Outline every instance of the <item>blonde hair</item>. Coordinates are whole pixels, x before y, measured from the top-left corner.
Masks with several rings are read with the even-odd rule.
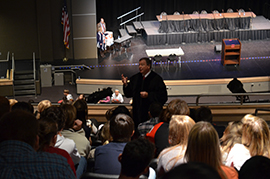
[[[270,144],[269,139],[270,141],[270,135],[269,128],[265,120],[259,117],[255,116],[249,114],[248,116],[246,115],[242,121],[244,121],[243,128],[242,140],[242,144],[246,146],[247,147],[249,151],[251,156],[260,155],[270,158]]]
[[[168,162],[167,165],[171,162],[174,162],[172,166],[173,167],[176,165],[177,161],[184,157],[183,156],[182,154],[185,150],[187,145],[189,132],[195,123],[193,119],[188,116],[184,115],[173,115],[171,118],[169,125],[169,140],[171,140],[170,144],[171,146],[163,153],[159,156],[159,157],[180,146],[181,146],[181,149],[176,157],[171,158]]]
[[[219,138],[217,133],[213,126],[208,122],[203,121],[196,123],[191,130],[189,134],[187,147],[185,155],[185,158],[187,162],[200,162],[205,163],[209,165],[219,172],[222,178],[227,178],[226,174],[224,172],[221,168],[222,163],[220,146],[219,143]]]
[[[9,99],[10,107],[10,108],[18,102],[16,99]]]
[[[222,152],[225,153],[229,153],[230,149],[237,143],[241,144],[242,142],[242,129],[243,123],[240,121],[230,122],[229,123],[227,127],[224,132],[224,134],[220,140],[222,143]]]
[[[40,113],[44,111],[46,109],[52,106],[50,101],[48,100],[44,100],[40,101],[37,107],[37,113],[38,111],[36,118],[39,119],[40,117]]]

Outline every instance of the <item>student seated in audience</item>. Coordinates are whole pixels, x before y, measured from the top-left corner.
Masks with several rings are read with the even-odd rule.
[[[122,95],[118,89],[117,88],[113,94],[112,93],[111,102],[114,103],[123,103],[124,101],[123,96]]]
[[[57,138],[57,134],[58,130],[57,124],[53,119],[49,118],[45,117],[47,118],[41,118],[39,121],[39,147],[38,151],[42,151],[51,153],[55,153],[64,157],[67,159],[67,162],[70,166],[76,177],[75,167],[71,157],[70,156],[65,150],[59,148],[55,148],[54,146],[56,142]]]
[[[147,138],[155,144],[156,148],[156,156],[158,156],[161,151],[166,148],[169,147],[168,139],[169,133],[169,123],[172,115],[189,115],[189,108],[186,102],[182,100],[178,99],[174,99],[169,103],[167,107],[161,115],[160,120],[162,122],[160,122],[153,127],[146,135],[146,139]]]
[[[208,122],[202,121],[197,123],[196,123],[192,128],[189,134],[188,139],[187,150],[186,148],[185,158],[186,162],[200,162],[208,164],[216,170],[217,170],[220,175],[222,179],[236,179],[238,178],[238,174],[236,170],[232,167],[228,167],[222,164],[222,159],[220,147],[219,142],[219,138],[217,133],[213,126]]]
[[[69,179],[74,179],[75,176],[65,158],[56,154],[53,154],[45,152],[36,152],[39,146],[39,139],[38,134],[39,128],[38,121],[33,114],[21,110],[17,110],[4,115],[0,120],[0,179],[19,178],[46,178]]]
[[[65,104],[60,107],[64,110],[64,113],[66,117],[66,121],[64,126],[64,130],[61,132],[64,137],[73,140],[75,143],[79,153],[82,157],[86,157],[87,158],[91,148],[90,141],[85,137],[85,133],[82,127],[82,123],[80,120],[76,120],[75,122],[76,116],[76,108],[73,106],[69,104]]]
[[[253,156],[259,155],[264,156],[269,158],[270,156],[270,135],[269,128],[267,124],[264,119],[248,114],[242,120],[243,124],[242,131],[242,144],[235,144],[230,151],[228,155],[226,165],[229,166],[233,166],[239,170],[246,160]]]
[[[95,173],[108,174],[112,174],[119,175],[120,173],[121,166],[119,162],[118,161],[118,157],[120,153],[122,153],[126,143],[130,141],[132,136],[134,133],[134,123],[131,117],[127,115],[123,114],[119,114],[115,116],[110,120],[110,133],[113,139],[113,141],[106,145],[100,146],[97,147],[95,153],[95,162],[94,171]]]
[[[9,99],[10,107],[11,107],[18,102],[16,99]]]
[[[213,122],[212,120],[213,118],[211,110],[209,107],[201,106],[200,108],[196,109],[195,116],[195,122],[203,121],[207,121],[207,122],[211,123],[216,130],[219,136],[220,139],[223,135],[224,129],[225,131],[225,126],[219,126],[214,123]]]
[[[247,160],[241,168],[239,172],[239,179],[269,179],[270,177],[270,159],[266,157],[262,156],[254,156]]]
[[[141,123],[138,125],[138,131],[140,136],[145,136],[150,130],[154,126],[159,122],[159,115],[160,115],[163,108],[163,107],[160,103],[156,102],[155,102],[150,105],[148,113],[150,118],[148,121]]]
[[[208,165],[204,163],[196,162],[188,162],[190,163],[179,164],[181,165],[177,166],[165,174],[161,179],[221,179],[220,175],[218,173],[215,169]]]
[[[58,130],[57,135],[57,139],[55,145],[55,147],[62,149],[68,152],[72,159],[75,166],[77,166],[79,163],[81,159],[81,157],[77,149],[76,145],[74,141],[68,138],[65,138],[61,133],[64,128],[66,118],[64,112],[62,108],[54,106],[52,106],[48,108],[41,112],[41,117],[44,118],[48,117],[49,118],[54,120],[57,124]]]
[[[143,174],[147,174],[149,171],[149,164],[152,159],[154,155],[154,145],[149,141],[145,139],[141,138],[133,140],[127,143],[124,149],[122,154],[119,155],[118,159],[121,164],[121,170],[120,174],[119,179],[137,179]]]
[[[51,101],[47,100],[43,100],[39,102],[37,107],[37,111],[35,113],[37,119],[41,118],[40,117],[41,112],[42,112],[46,109],[52,106],[51,103]]]
[[[2,96],[0,96],[0,118],[5,114],[9,112],[10,112],[11,108],[10,103],[8,99]]]
[[[12,111],[17,110],[23,110],[30,113],[34,115],[34,110],[33,106],[29,103],[25,102],[17,102],[17,103],[13,105],[11,109]]]
[[[235,122],[230,122],[226,128],[222,137],[220,140],[221,143],[222,159],[223,164],[226,164],[228,155],[232,147],[236,144],[241,144],[242,142],[242,125],[243,125],[241,121],[237,121]]]
[[[157,171],[158,176],[162,176],[165,172],[167,172],[176,166],[182,163],[184,163],[184,156],[186,149],[188,139],[188,135],[190,130],[193,126],[195,124],[194,120],[189,117],[190,116],[182,115],[173,115],[171,118],[169,125],[169,138],[168,136],[169,143],[171,147],[164,149],[160,154],[158,158],[158,162]]]

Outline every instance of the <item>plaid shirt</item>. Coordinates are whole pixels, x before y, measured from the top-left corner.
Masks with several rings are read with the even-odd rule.
[[[3,179],[33,178],[38,179],[43,179],[47,178],[54,179],[73,179],[75,178],[74,174],[71,169],[65,158],[61,156],[56,154],[52,154],[45,152],[37,152],[28,144],[24,142],[20,141],[12,140],[7,141],[0,142],[0,178]]]
[[[151,118],[151,119],[145,122],[139,124],[138,129],[139,132],[141,136],[145,136],[146,134],[147,132],[148,134],[149,130],[151,130],[153,126],[154,126],[158,123],[159,119],[158,117],[154,117],[156,118]]]

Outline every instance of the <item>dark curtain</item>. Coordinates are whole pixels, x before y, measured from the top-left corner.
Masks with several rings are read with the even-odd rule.
[[[168,14],[172,14],[176,11],[182,13],[184,10],[184,13],[189,14],[196,10],[198,11],[205,10],[209,13],[217,9],[220,13],[223,8],[225,12],[228,8],[232,8],[234,11],[241,8],[248,12],[250,8],[256,15],[262,15],[265,8],[265,4],[270,2],[270,0],[223,0],[190,0],[186,1],[176,0],[123,0],[96,0],[97,14],[97,22],[99,22],[101,17],[104,17],[107,27],[107,29],[114,32],[114,36],[117,37],[118,35],[119,24],[121,23],[120,20],[117,20],[117,17],[126,13],[138,7],[141,7],[139,13],[143,12],[145,13],[142,18],[141,21],[157,20],[155,16],[164,11]],[[135,12],[130,15],[126,16],[123,20],[123,22],[128,19],[135,16]]]

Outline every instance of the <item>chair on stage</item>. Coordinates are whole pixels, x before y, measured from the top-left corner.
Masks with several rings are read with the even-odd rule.
[[[153,64],[152,62],[153,65],[154,70],[155,68],[155,64],[161,63],[160,64],[161,69],[163,67],[162,62],[162,55],[158,54],[156,55],[152,58],[153,60]]]
[[[202,10],[201,13],[202,14],[207,14],[207,11],[206,10]]]
[[[179,15],[181,14],[177,11],[175,11],[173,15]]]
[[[227,13],[233,13],[234,12],[230,7],[227,11]]]
[[[197,11],[193,11],[192,15],[193,14],[199,14],[199,12]]]
[[[174,67],[177,63],[178,60],[178,63],[181,63],[179,59],[176,54],[170,54],[168,58],[167,59],[167,67],[169,71],[169,66],[172,61],[173,63]],[[179,65],[180,67],[180,64]]]

